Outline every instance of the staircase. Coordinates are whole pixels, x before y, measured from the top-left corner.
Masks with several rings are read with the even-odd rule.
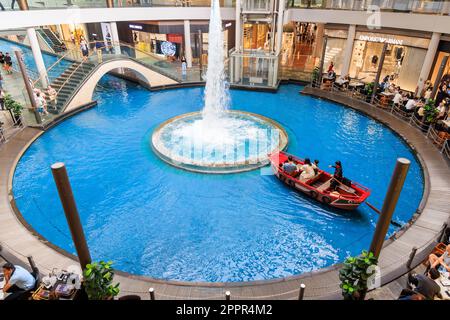
[[[61,113],[64,109],[67,103],[82,83],[84,81],[94,68],[95,66],[94,64],[86,62],[82,63],[78,62],[74,62],[74,63],[58,76],[55,80],[51,82],[51,86],[58,92],[56,105],[48,104],[47,108],[50,113],[57,114]]]
[[[50,29],[44,28],[40,28],[42,29],[37,29],[38,32],[47,43],[54,51],[56,53],[62,52],[66,51],[65,45],[63,43]]]

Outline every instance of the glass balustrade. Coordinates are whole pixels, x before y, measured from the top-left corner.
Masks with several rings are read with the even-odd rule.
[[[343,10],[366,11],[374,6],[379,7],[381,11],[387,11],[409,13],[438,14],[442,14],[446,15],[450,14],[450,0],[285,0],[287,8]],[[210,7],[210,0],[114,0],[114,7],[118,8],[127,7]],[[30,10],[72,8],[106,8],[106,0],[28,0]],[[273,0],[242,0],[243,11],[258,11],[265,12],[272,4]],[[235,0],[221,0],[219,4],[223,7],[235,7]],[[6,11],[11,10],[10,5],[3,2]],[[15,10],[19,10],[18,5],[15,3]]]
[[[450,1],[446,0],[424,0],[420,1],[416,0],[410,1],[412,0],[287,0],[288,7],[307,9],[305,8],[318,9],[349,10],[358,11],[366,11],[374,6],[380,8],[381,11],[386,11],[414,13],[437,14],[449,14],[450,6]]]

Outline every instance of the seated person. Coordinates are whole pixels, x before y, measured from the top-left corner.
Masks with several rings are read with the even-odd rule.
[[[289,156],[287,161],[283,164],[282,169],[288,174],[292,176],[293,176],[296,174],[297,168],[296,164],[293,161],[293,160],[292,156]]]
[[[439,271],[432,267],[426,275],[420,274],[408,274],[408,282],[416,287],[413,291],[421,294],[430,300],[433,300],[435,297],[442,298],[441,293],[441,287],[437,284],[435,280],[439,279],[440,275]]]
[[[304,164],[298,168],[301,172],[300,176],[300,180],[306,181],[311,179],[315,177],[315,173],[313,167],[309,158],[306,158]]]
[[[403,98],[402,93],[397,87],[397,91],[396,89],[395,94],[393,100],[393,104],[396,108],[397,107],[401,104],[401,102]]]
[[[403,289],[398,299],[399,300],[426,300],[426,297],[425,297],[419,293],[416,293],[415,291],[407,289]]]
[[[416,106],[416,101],[413,97],[412,95],[409,95],[407,102],[404,108],[404,111],[411,112],[413,112]]]
[[[319,160],[314,160],[314,164],[313,162],[312,166],[313,167],[316,177],[319,171],[318,164],[319,164]]]
[[[444,99],[437,108],[437,110],[438,114],[436,119],[439,120],[444,120],[447,112],[446,113],[447,109],[446,102]]]
[[[4,293],[10,293],[4,300],[13,300],[20,299],[24,293],[33,289],[35,285],[36,280],[27,270],[20,266],[11,264],[9,262],[3,265],[3,271],[5,278],[5,284],[3,290]]]
[[[439,257],[438,258],[435,254],[431,254],[429,257],[430,268],[432,269],[435,268],[439,271],[443,273],[446,272],[450,272],[450,244],[446,246],[446,249],[444,253]]]

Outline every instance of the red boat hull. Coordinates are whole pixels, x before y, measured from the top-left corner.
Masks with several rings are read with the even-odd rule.
[[[305,194],[314,199],[320,202],[333,207],[345,210],[354,210],[369,197],[370,193],[369,189],[354,182],[352,182],[351,186],[347,186],[340,184],[336,190],[332,190],[330,186],[333,175],[320,169],[314,178],[307,180],[302,180],[290,175],[283,170],[280,164],[282,164],[291,156],[296,164],[304,164],[303,160],[284,152],[280,152],[269,155],[272,169],[277,178],[284,183],[294,189]]]

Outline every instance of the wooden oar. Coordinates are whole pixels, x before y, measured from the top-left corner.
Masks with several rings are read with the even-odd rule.
[[[369,203],[367,202],[365,202],[366,204],[378,214],[381,215],[381,211],[379,210],[375,207]],[[394,226],[398,227],[402,227],[402,224],[399,223],[395,221],[391,220],[391,224]]]

